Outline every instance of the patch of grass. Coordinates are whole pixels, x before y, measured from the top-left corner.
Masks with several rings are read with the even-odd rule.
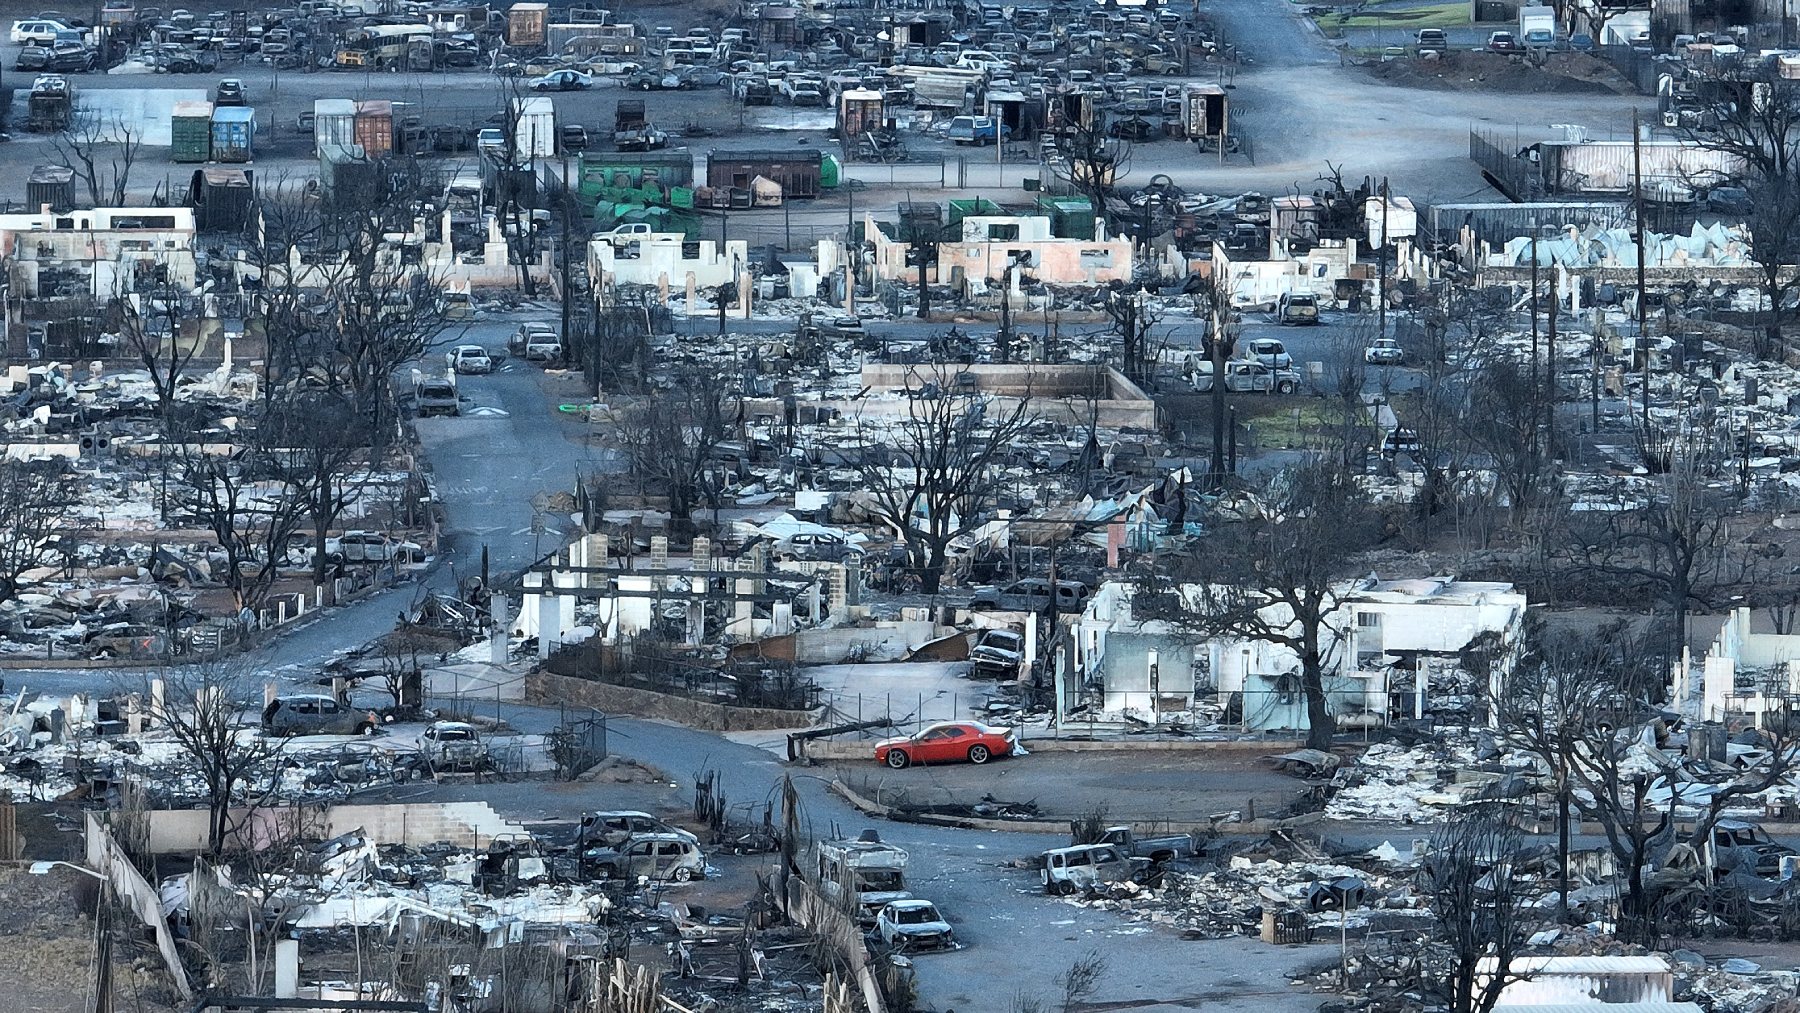
[[[1368,12],[1353,14],[1330,14],[1315,18],[1320,30],[1329,37],[1341,37],[1345,30],[1360,29],[1393,28],[1408,33],[1424,28],[1447,28],[1472,24],[1472,13],[1469,3],[1451,2],[1377,12]]]
[[[1328,427],[1335,424],[1335,416],[1329,413],[1335,407],[1322,398],[1305,396],[1277,399],[1262,397],[1236,399],[1239,423],[1250,431],[1256,444],[1264,449],[1299,447]]]

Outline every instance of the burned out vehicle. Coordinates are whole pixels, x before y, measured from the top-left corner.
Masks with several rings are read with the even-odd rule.
[[[876,919],[875,932],[885,945],[896,951],[909,952],[950,949],[955,947],[954,930],[930,901],[919,899],[897,900],[883,907]]]
[[[415,387],[414,408],[420,417],[439,415],[455,416],[460,414],[460,398],[453,377],[446,376],[422,379]]]
[[[1148,860],[1129,857],[1117,844],[1087,844],[1049,850],[1042,853],[1041,880],[1047,892],[1066,895],[1116,882],[1133,881],[1148,866]]]
[[[1054,606],[1058,612],[1079,613],[1085,605],[1088,591],[1084,585],[1071,581],[1052,581],[1038,578],[1025,578],[1003,586],[978,589],[967,607],[973,611],[1011,611],[1040,612]]]
[[[582,818],[577,839],[582,846],[603,845],[616,846],[638,836],[661,835],[684,839],[698,847],[699,841],[695,835],[671,825],[659,818],[641,811],[607,811],[590,814]]]
[[[1300,374],[1291,369],[1276,369],[1255,361],[1236,360],[1225,363],[1224,386],[1229,393],[1252,393],[1293,394],[1300,388]],[[1215,382],[1212,362],[1190,355],[1188,375],[1193,389],[1204,394],[1213,390]]]
[[[261,723],[265,734],[279,736],[344,734],[373,735],[378,726],[378,719],[374,712],[358,710],[330,696],[316,695],[279,696],[263,709]]]
[[[165,657],[170,653],[171,640],[167,631],[151,625],[122,623],[102,627],[90,632],[86,639],[88,656],[95,659],[149,659]]]
[[[1794,847],[1774,841],[1760,825],[1739,820],[1721,820],[1713,826],[1710,840],[1705,845],[1710,851],[1711,864],[1717,868],[1742,872],[1758,876],[1775,876],[1781,873],[1782,859],[1800,854]]]
[[[892,903],[914,899],[906,887],[905,872],[909,858],[905,850],[882,841],[875,830],[865,830],[854,840],[820,841],[815,848],[816,879],[821,893],[827,898],[853,908],[859,924],[873,925],[882,910]]]
[[[581,852],[582,867],[593,875],[602,878],[644,879],[682,883],[704,878],[706,870],[704,858],[697,845],[685,837],[659,833],[633,836],[617,844],[586,849]]]
[[[1099,839],[1090,843],[1115,846],[1129,857],[1144,858],[1154,862],[1162,863],[1196,855],[1200,852],[1200,841],[1195,836],[1182,834],[1148,838],[1138,837],[1130,826],[1110,826],[1103,830]]]
[[[417,745],[423,760],[434,770],[478,770],[489,765],[489,752],[478,730],[469,723],[452,721],[439,721],[431,724],[418,736]]]
[[[1024,650],[1024,639],[1022,635],[1011,630],[990,629],[982,631],[975,645],[970,651],[971,673],[972,677],[1005,679],[1017,677]]]

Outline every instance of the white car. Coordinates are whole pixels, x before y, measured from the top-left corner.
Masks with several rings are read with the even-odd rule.
[[[16,45],[31,43],[48,44],[57,40],[59,32],[74,31],[70,27],[58,21],[41,19],[14,21],[10,35],[11,42]]]
[[[477,148],[479,153],[486,155],[503,156],[506,150],[506,135],[500,128],[484,128],[477,134]]]
[[[1379,338],[1365,349],[1365,363],[1373,365],[1403,365],[1405,358],[1404,351],[1396,340],[1391,338]]]
[[[446,359],[448,368],[459,374],[485,374],[493,371],[494,363],[488,351],[479,345],[460,345],[447,352]]]
[[[953,929],[930,901],[919,899],[897,900],[883,908],[877,917],[876,931],[884,942],[895,951],[911,951],[955,948]]]

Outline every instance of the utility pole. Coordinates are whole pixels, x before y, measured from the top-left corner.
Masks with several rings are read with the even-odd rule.
[[[1223,487],[1226,475],[1226,452],[1225,347],[1229,308],[1224,280],[1215,274],[1211,280],[1212,323],[1209,357],[1212,368],[1211,402],[1213,422],[1213,453],[1210,471],[1211,487],[1215,491]]]
[[[1647,340],[1647,305],[1646,260],[1647,250],[1645,236],[1642,175],[1641,133],[1638,110],[1634,109],[1632,117],[1633,141],[1633,178],[1635,233],[1635,241],[1637,256],[1637,313],[1637,344],[1644,356],[1643,369],[1642,424],[1648,429],[1651,386],[1650,351]]]
[[[1529,369],[1530,387],[1535,390],[1539,380],[1540,336],[1538,315],[1539,279],[1538,248],[1539,242],[1537,221],[1534,217],[1530,222],[1532,233],[1530,248],[1531,263],[1528,308],[1530,323],[1530,360]],[[1534,443],[1538,424],[1536,407],[1534,405],[1532,423]]]
[[[1380,238],[1381,242],[1378,254],[1378,337],[1386,338],[1385,319],[1386,315],[1387,289],[1388,224],[1389,187],[1388,178],[1384,176],[1381,190],[1382,210]]]
[[[561,223],[562,231],[560,279],[561,294],[561,330],[564,355],[568,356],[575,346],[572,332],[572,307],[573,303],[571,251],[573,199],[569,189],[568,160],[565,156],[562,163]]]
[[[1556,454],[1555,415],[1557,404],[1556,349],[1558,332],[1559,296],[1558,276],[1553,264],[1549,280],[1549,299],[1546,309],[1546,335],[1545,384],[1546,442],[1547,448],[1552,455]]]

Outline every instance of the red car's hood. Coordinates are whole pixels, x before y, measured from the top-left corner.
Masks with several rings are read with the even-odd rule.
[[[911,738],[907,736],[901,736],[878,740],[876,744],[877,749],[885,748],[912,742]]]

